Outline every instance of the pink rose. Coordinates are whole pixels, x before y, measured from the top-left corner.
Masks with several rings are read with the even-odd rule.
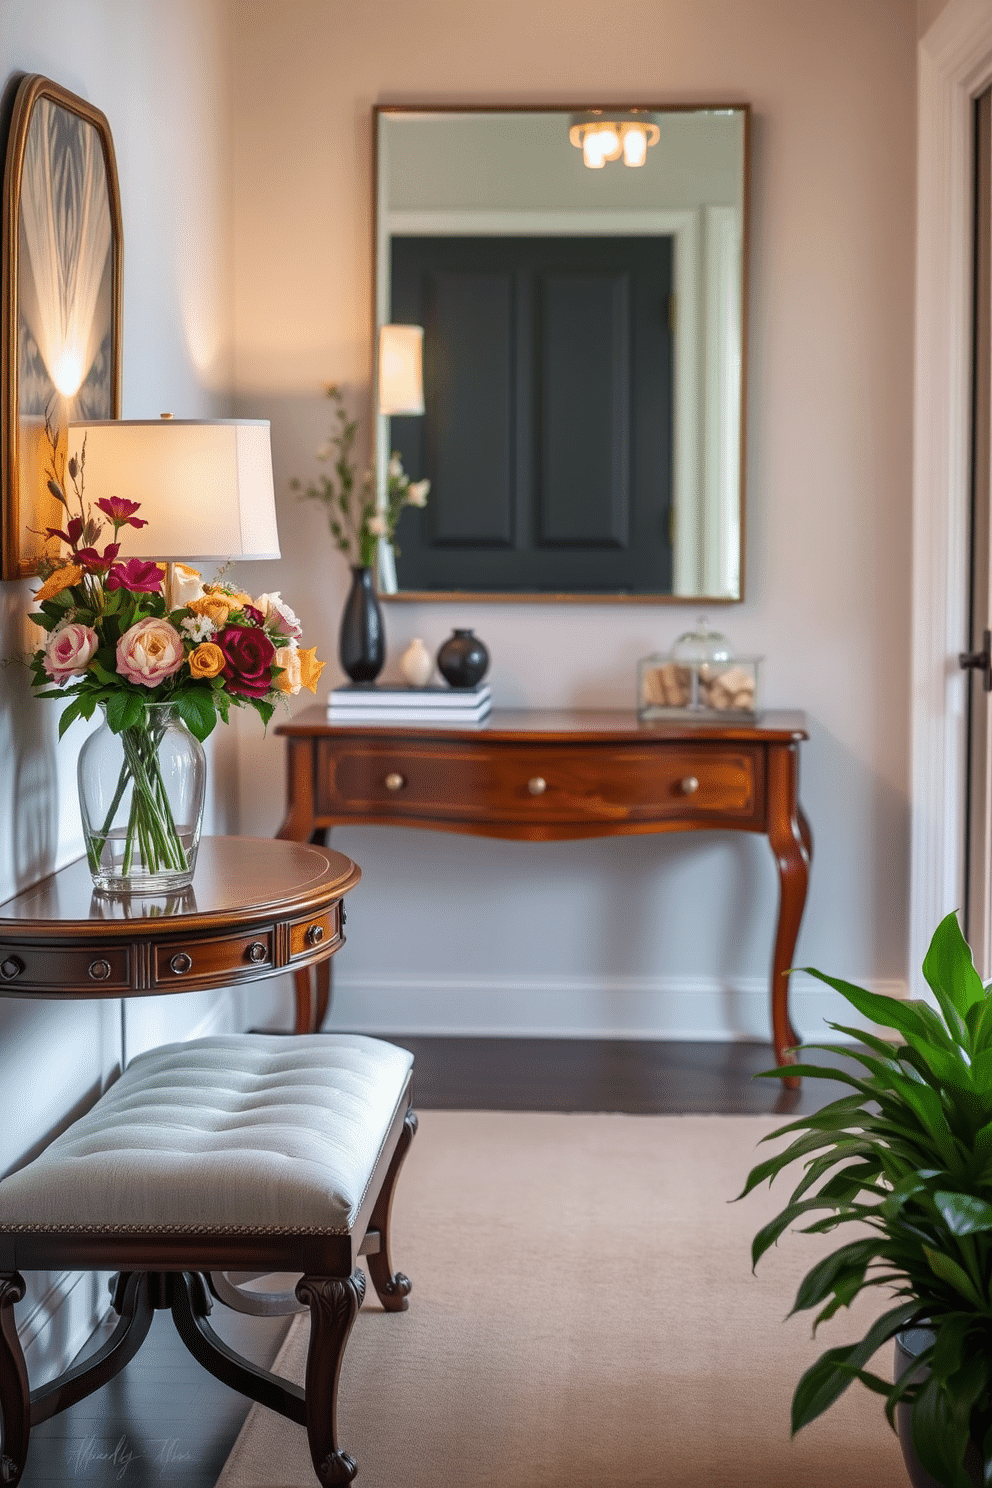
[[[282,600],[281,592],[262,594],[257,601],[257,608],[263,615],[265,624],[278,634],[293,640],[301,640],[303,632],[299,619],[289,605]]]
[[[166,620],[151,616],[133,626],[120,638],[117,647],[117,672],[132,683],[152,688],[179,670],[184,660],[184,646],[178,631]]]
[[[98,648],[99,642],[96,632],[91,628],[79,623],[67,623],[49,634],[45,647],[44,668],[48,675],[60,684],[72,677],[85,672]]]

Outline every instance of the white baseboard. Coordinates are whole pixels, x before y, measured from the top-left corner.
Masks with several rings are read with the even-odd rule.
[[[764,978],[552,978],[464,977],[449,975],[382,976],[371,972],[334,976],[332,1008],[325,1026],[385,1035],[402,1033],[421,1035],[767,1041],[770,1037],[769,984]],[[791,981],[790,1012],[795,1029],[806,1040],[841,1040],[826,1025],[828,1020],[854,1027],[869,1027],[837,993],[807,974],[797,973]],[[877,981],[862,984],[869,990],[902,999],[909,994],[905,982]]]

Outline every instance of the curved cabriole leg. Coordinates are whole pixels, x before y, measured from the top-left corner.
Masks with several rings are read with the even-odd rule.
[[[779,910],[773,958],[771,990],[772,1031],[776,1057],[780,1065],[795,1063],[795,1056],[789,1051],[800,1042],[788,1013],[788,974],[793,965],[795,948],[806,900],[812,844],[812,838],[808,822],[798,806],[798,770],[797,745],[784,745],[768,749],[768,835],[778,868],[780,889]],[[799,1077],[787,1077],[783,1083],[788,1088],[799,1088]]]
[[[418,1126],[417,1114],[411,1110],[406,1113],[404,1126],[369,1221],[368,1232],[378,1232],[380,1239],[379,1250],[365,1257],[372,1283],[385,1311],[399,1311],[408,1309],[408,1295],[412,1288],[412,1281],[402,1273],[393,1273],[389,1251],[391,1206],[398,1176]]]
[[[306,1423],[310,1450],[315,1471],[322,1488],[349,1483],[355,1476],[357,1465],[353,1458],[338,1448],[336,1414],[338,1384],[345,1347],[364,1295],[365,1285],[364,1273],[358,1268],[349,1278],[333,1278],[305,1275],[297,1285],[296,1296],[310,1307],[311,1331],[305,1378]]]
[[[91,1355],[80,1365],[69,1369],[52,1381],[31,1393],[31,1425],[37,1425],[90,1395],[118,1374],[136,1355],[151,1326],[154,1316],[154,1307],[149,1294],[149,1277],[144,1273],[128,1273],[119,1278],[113,1305],[120,1319],[112,1334],[98,1351]]]
[[[18,1484],[24,1470],[30,1435],[30,1398],[28,1378],[23,1355],[17,1335],[13,1308],[25,1295],[25,1282],[17,1271],[0,1274],[0,1423],[2,1427],[2,1442],[0,1446],[0,1482],[6,1485]]]

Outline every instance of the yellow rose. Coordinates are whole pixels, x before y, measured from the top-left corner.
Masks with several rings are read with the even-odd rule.
[[[286,646],[276,650],[273,662],[274,667],[282,669],[274,676],[273,685],[279,691],[293,696],[299,692],[302,681],[299,651],[294,647]]]
[[[232,611],[241,607],[232,596],[213,591],[189,602],[186,607],[193,614],[204,617],[218,628],[225,626]]]
[[[59,568],[53,572],[34,596],[34,602],[40,603],[81,582],[83,575],[83,570],[76,565],[70,564]]]
[[[254,603],[250,594],[221,585],[207,585],[203,587],[205,593],[211,595],[220,595],[232,600],[234,609],[242,609],[246,605]]]
[[[212,642],[203,642],[188,656],[190,672],[194,678],[203,678],[210,679],[220,675],[225,665],[225,655],[219,646]]]
[[[305,650],[300,650],[298,654],[300,663],[301,685],[315,694],[318,680],[326,664],[317,660],[316,655],[316,647]]]

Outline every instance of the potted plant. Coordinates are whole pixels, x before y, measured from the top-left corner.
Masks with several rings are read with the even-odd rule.
[[[334,546],[345,556],[351,568],[352,583],[342,616],[339,651],[342,667],[355,683],[372,683],[385,660],[384,629],[375,589],[373,569],[380,539],[390,543],[398,555],[395,533],[402,512],[408,507],[424,508],[430,487],[429,479],[411,483],[396,452],[392,453],[387,470],[384,503],[379,505],[371,471],[358,483],[353,450],[359,423],[348,417],[339,387],[332,385],[325,390],[334,407],[333,428],[328,440],[317,452],[317,459],[331,468],[304,487],[297,478],[289,483],[301,500],[313,501],[325,509]]]
[[[764,1140],[795,1133],[787,1149],[753,1168],[740,1198],[799,1159],[805,1167],[786,1207],[756,1235],[751,1249],[754,1266],[792,1223],[805,1220],[804,1233],[826,1233],[845,1223],[856,1223],[860,1233],[812,1267],[800,1285],[792,1312],[815,1310],[814,1331],[869,1286],[889,1290],[895,1304],[878,1318],[859,1342],[828,1349],[799,1380],[792,1403],[792,1434],[826,1410],[856,1378],[885,1397],[885,1412],[894,1427],[897,1409],[909,1429],[899,1432],[933,1482],[952,1488],[992,1483],[992,985],[984,987],[953,913],[940,922],[922,967],[937,1004],[880,996],[812,969],[810,973],[837,990],[865,1019],[896,1034],[894,1042],[837,1023],[829,1026],[856,1039],[855,1046],[810,1045],[844,1058],[848,1067],[797,1063],[768,1072],[772,1078],[800,1074],[847,1085],[852,1093],[773,1132]],[[880,1345],[919,1328],[929,1328],[915,1362],[891,1383],[867,1368]],[[928,1482],[906,1454],[914,1482]]]

